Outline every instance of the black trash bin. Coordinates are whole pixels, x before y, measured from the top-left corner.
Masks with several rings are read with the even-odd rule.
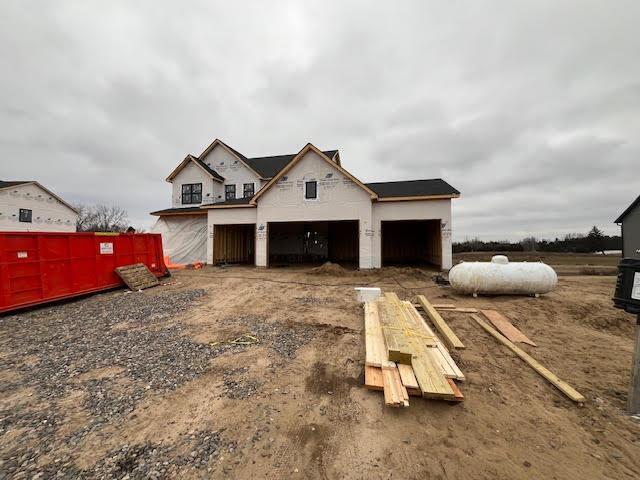
[[[615,307],[622,309],[629,313],[633,314],[640,315],[640,259],[624,258],[619,263],[616,287],[613,299]]]

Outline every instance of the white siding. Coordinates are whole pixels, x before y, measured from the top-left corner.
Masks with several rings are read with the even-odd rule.
[[[77,213],[35,184],[26,184],[0,190],[0,231],[41,231],[76,232]],[[32,223],[19,221],[19,209],[27,209],[32,210]]]
[[[267,244],[267,226],[269,222],[359,220],[360,268],[372,268],[372,218],[371,197],[367,192],[314,152],[310,151],[274,185],[258,199],[256,253],[256,266],[266,266],[268,257]],[[314,200],[305,200],[304,195],[304,183],[313,180],[318,180],[318,198]]]
[[[182,185],[187,184],[202,183],[202,199],[203,203],[210,203],[214,195],[214,183],[219,186],[219,182],[214,181],[209,174],[193,162],[190,162],[172,179],[172,207],[177,208],[195,205],[182,205]]]
[[[244,183],[254,183],[254,191],[257,192],[261,186],[261,182],[258,176],[243,163],[227,151],[224,147],[218,145],[201,160],[225,178],[224,185],[236,185],[236,198],[243,198],[243,187]],[[215,188],[216,195],[214,201],[216,202],[225,200],[224,191],[224,186],[218,182]]]
[[[374,231],[373,242],[373,249],[374,255],[372,261],[374,268],[381,268],[381,222],[389,220],[441,220],[442,256],[442,270],[449,270],[452,266],[451,223],[451,199],[439,199],[437,200],[411,201],[383,202],[377,202],[373,204],[373,227]]]

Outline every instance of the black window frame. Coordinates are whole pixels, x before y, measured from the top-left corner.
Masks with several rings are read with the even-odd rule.
[[[19,222],[28,223],[32,223],[32,215],[33,213],[31,209],[26,209],[20,208],[19,211]]]
[[[252,197],[255,193],[255,183],[251,182],[253,183],[244,183],[243,186],[243,198],[248,198]],[[248,190],[247,186],[251,188]],[[250,194],[247,193],[250,192]]]
[[[234,184],[226,184],[225,187],[225,201],[231,200],[235,200],[236,198],[236,185]]]
[[[318,183],[315,179],[311,181],[305,181],[305,199],[308,200],[316,200],[318,197],[318,193],[317,189]],[[313,184],[313,196],[310,196],[309,186]]]
[[[192,184],[182,184],[181,189],[181,199],[183,205],[189,205],[198,204],[202,203],[202,183],[194,183]]]

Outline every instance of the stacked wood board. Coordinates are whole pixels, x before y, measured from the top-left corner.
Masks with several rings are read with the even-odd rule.
[[[429,326],[411,302],[401,301],[395,293],[386,293],[384,297],[365,303],[365,339],[366,343],[365,376],[365,384],[367,388],[384,391],[385,404],[396,407],[409,406],[409,396],[419,396],[450,401],[461,401],[463,397],[455,382],[464,380],[464,376],[454,361],[445,345]],[[424,296],[422,301],[429,303]]]

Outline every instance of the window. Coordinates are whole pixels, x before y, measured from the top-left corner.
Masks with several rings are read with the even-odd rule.
[[[317,181],[308,181],[306,182],[305,183],[305,199],[317,199]]]
[[[233,185],[225,185],[225,200],[232,200],[236,198],[236,188],[235,184]]]
[[[202,202],[202,186],[201,182],[196,184],[182,184],[182,204],[198,204]]]
[[[245,183],[243,186],[243,197],[245,198],[249,198],[253,196],[254,194],[254,183]]]
[[[32,223],[32,210],[28,209],[19,209],[19,221],[21,222]]]

